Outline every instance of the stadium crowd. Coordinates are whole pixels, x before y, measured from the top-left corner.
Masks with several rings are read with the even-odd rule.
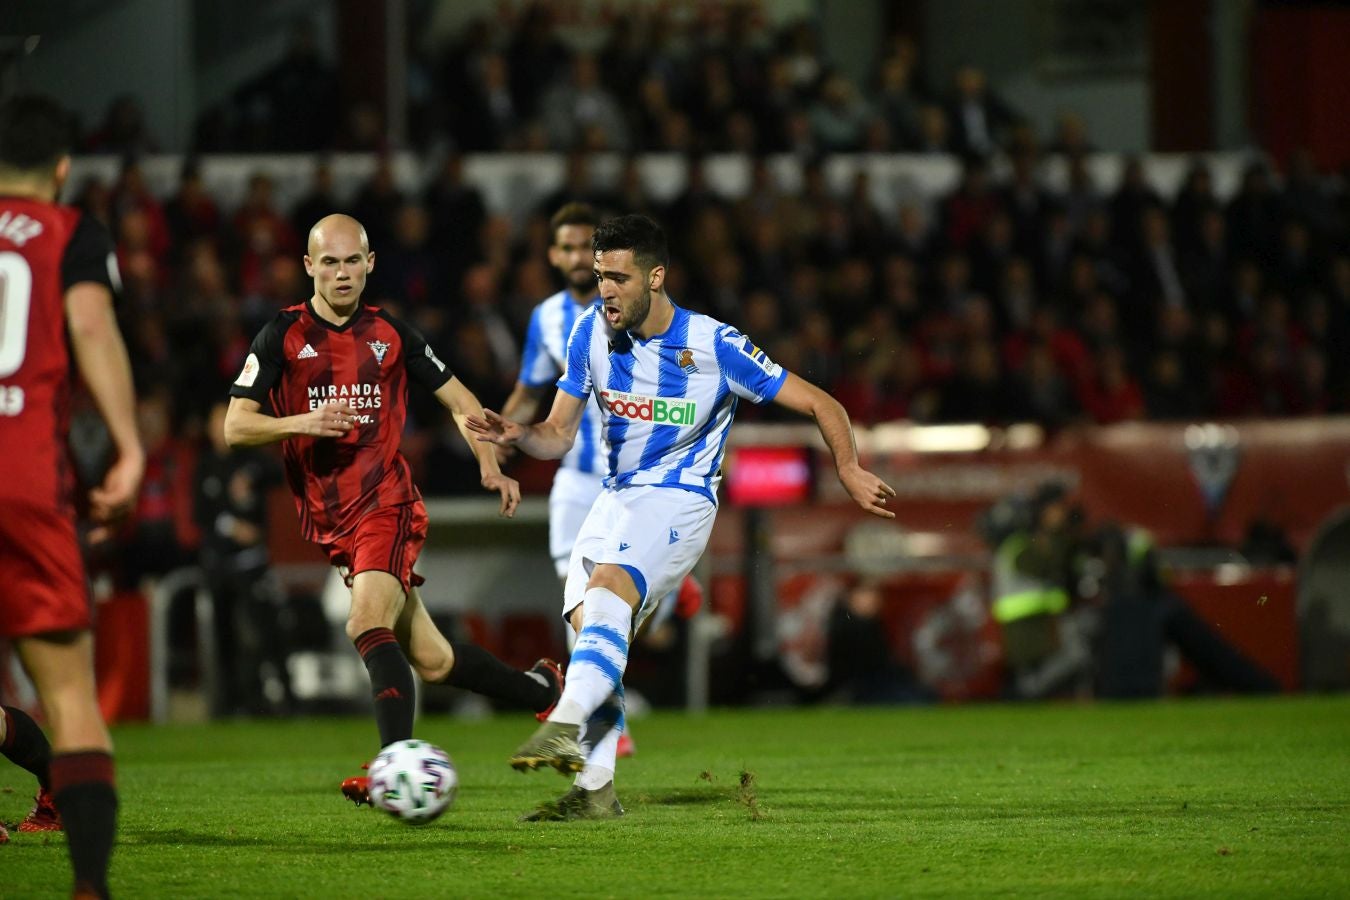
[[[1252,161],[1236,194],[1221,201],[1199,157],[1174,197],[1151,188],[1140,161],[1127,160],[1119,184],[1095,184],[1086,159],[1093,148],[1079,118],[1066,114],[1055,134],[1041,137],[993,94],[978,67],[962,67],[949,92],[932,91],[919,76],[918,48],[905,36],[889,41],[864,91],[831,66],[811,25],[797,24],[772,32],[737,14],[708,29],[662,30],[658,4],[649,16],[618,19],[595,52],[570,50],[543,14],[470,23],[439,56],[419,59],[413,130],[424,144],[451,148],[440,174],[419,192],[400,190],[373,125],[306,121],[306,105],[286,101],[332,81],[309,39],[297,39],[287,59],[203,118],[197,134],[199,152],[370,150],[382,161],[354,196],[339,190],[321,157],[310,192],[291,208],[278,208],[268,176],[258,173],[238,209],[221,208],[190,158],[172,195],[155,196],[133,156],[155,146],[126,98],[87,139],[88,151],[129,154],[116,183],[88,180],[70,198],[106,221],[116,234],[126,290],[121,309],[147,419],[163,421],[167,441],[190,440],[239,368],[250,336],[279,309],[311,294],[301,260],[308,228],[324,213],[347,211],[366,224],[378,261],[368,294],[420,327],[485,403],[497,408],[512,386],[530,307],[558,288],[546,259],[548,215],[566,200],[588,200],[606,213],[652,213],[670,232],[675,262],[669,283],[673,299],[742,326],[772,357],[831,391],[864,424],[904,418],[920,422],[1037,422],[1049,429],[1148,418],[1307,416],[1345,410],[1350,379],[1350,190],[1297,154],[1279,174],[1265,161]],[[823,173],[828,154],[857,152],[955,153],[964,162],[958,188],[926,205],[907,199],[879,209],[863,173],[844,194],[832,191]],[[481,193],[463,177],[463,154],[499,151],[567,152],[568,182],[521,223],[490,212]],[[414,398],[406,447],[423,486],[434,494],[473,488],[477,480],[437,461],[463,454],[438,408]],[[591,152],[687,153],[688,187],[661,204],[645,191],[633,155],[615,186],[598,187],[588,174]],[[703,174],[703,153],[743,153],[752,161],[749,192],[734,201],[712,190]],[[788,193],[775,181],[769,153],[802,159],[803,187]],[[1069,172],[1066,191],[1047,188],[1043,164],[1056,155]]]

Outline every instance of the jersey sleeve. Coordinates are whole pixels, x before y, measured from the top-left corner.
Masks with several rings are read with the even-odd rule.
[[[590,354],[593,330],[596,322],[596,314],[593,308],[578,318],[568,339],[565,368],[556,385],[559,389],[577,398],[585,399],[590,396],[592,389]]]
[[[543,387],[554,383],[560,374],[557,365],[544,346],[541,307],[536,305],[531,315],[526,335],[518,381],[531,388]]]
[[[230,388],[230,396],[249,399],[265,405],[269,394],[281,379],[285,363],[284,354],[284,336],[295,317],[281,313],[259,332],[252,343],[241,372]]]
[[[403,321],[382,313],[383,318],[392,325],[399,334],[403,344],[404,360],[410,379],[433,393],[454,377],[453,371],[439,358],[420,332]]]
[[[93,282],[108,288],[115,296],[121,292],[122,286],[116,258],[115,246],[110,234],[96,218],[87,214],[80,214],[70,240],[66,246],[61,265],[63,291],[83,282]]]
[[[745,335],[729,325],[719,330],[715,343],[716,356],[723,375],[734,394],[756,403],[763,403],[771,400],[776,396],[787,376],[787,371],[773,361]]]

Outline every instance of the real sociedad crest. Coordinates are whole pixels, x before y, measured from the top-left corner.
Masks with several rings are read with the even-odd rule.
[[[1208,423],[1203,425],[1191,425],[1187,427],[1184,436],[1190,470],[1200,489],[1208,513],[1212,518],[1222,508],[1240,463],[1239,437],[1237,429],[1233,426]]]
[[[377,363],[382,365],[385,356],[390,345],[386,342],[376,340],[367,342],[374,353]]]

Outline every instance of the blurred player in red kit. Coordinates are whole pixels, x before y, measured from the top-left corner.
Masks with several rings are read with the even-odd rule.
[[[107,869],[115,835],[117,804],[111,742],[97,702],[94,679],[90,602],[76,530],[75,483],[67,445],[72,358],[107,426],[116,455],[101,484],[89,493],[89,512],[96,523],[111,523],[131,509],[144,473],[145,458],[136,430],[133,385],[127,353],[116,323],[113,301],[118,282],[112,239],[93,218],[54,202],[70,170],[71,118],[49,98],[17,95],[0,106],[0,445],[5,463],[0,499],[0,635],[11,639],[36,689],[51,732],[50,744],[31,718],[16,708],[0,707],[0,752],[39,778],[38,805],[18,827],[19,831],[65,830],[74,872],[76,896],[107,896]]]

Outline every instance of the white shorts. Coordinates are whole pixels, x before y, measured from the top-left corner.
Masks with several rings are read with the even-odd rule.
[[[567,577],[570,557],[582,525],[595,501],[603,490],[603,475],[591,474],[568,468],[559,468],[556,472],[549,496],[549,549],[558,577],[562,579]]]
[[[691,572],[706,548],[716,515],[716,506],[703,495],[673,487],[636,486],[602,491],[583,524],[571,555],[564,595],[563,620],[583,601],[591,572],[597,564],[614,564],[626,567],[637,584],[642,601],[633,621],[633,633],[661,602]]]

